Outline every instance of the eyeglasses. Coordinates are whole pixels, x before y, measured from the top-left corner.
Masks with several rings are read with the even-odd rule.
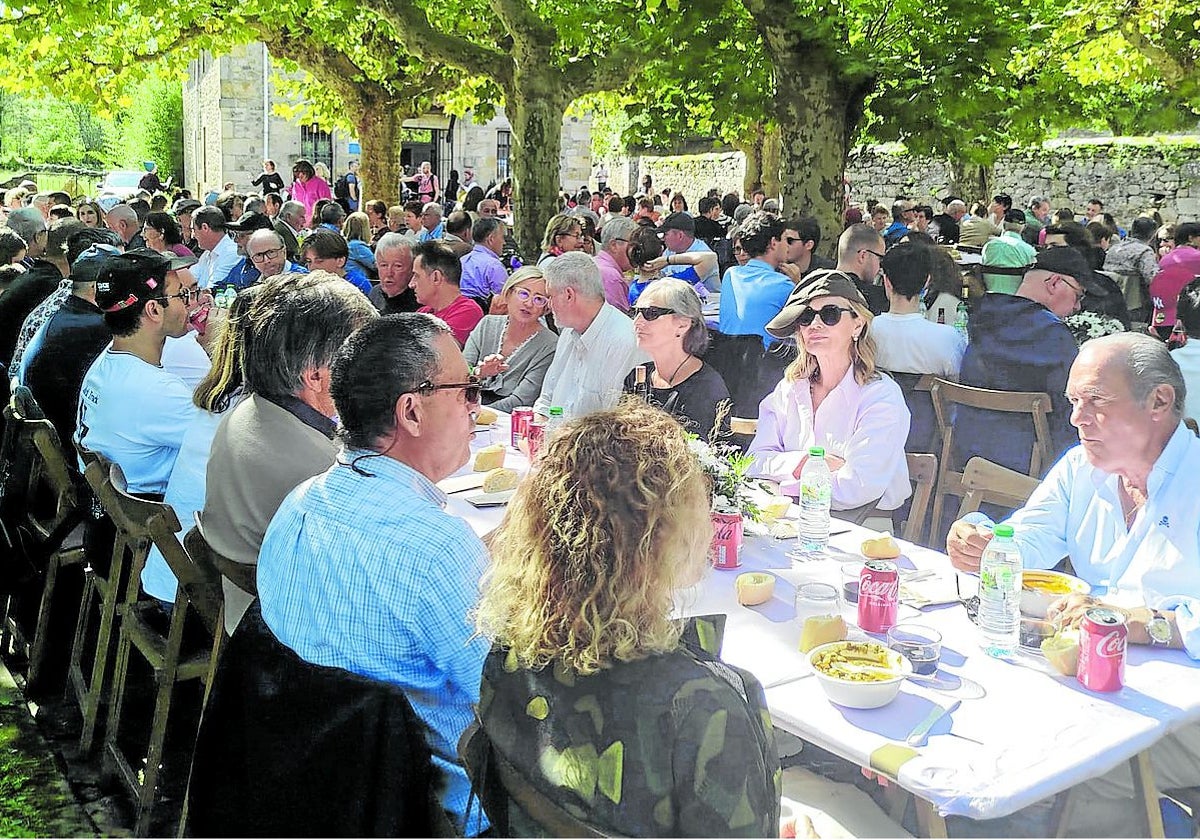
[[[186,307],[195,299],[199,299],[202,291],[198,288],[182,288],[179,293],[172,295],[163,295],[161,299],[168,302],[172,299],[179,299]]]
[[[785,241],[789,246],[798,243],[805,241],[802,238],[798,237],[785,236]]]
[[[415,392],[423,396],[430,396],[440,390],[447,390],[462,389],[467,403],[476,404],[480,402],[482,387],[481,381],[476,376],[470,376],[467,382],[455,383],[436,384],[428,379],[416,387]]]
[[[286,250],[284,247],[279,247],[255,254],[248,255],[252,263],[257,264],[275,259]]]
[[[639,315],[647,321],[653,321],[664,315],[677,314],[673,309],[663,307],[651,306],[646,306],[642,307],[634,307],[633,311],[635,319]]]
[[[549,297],[531,292],[527,289],[521,288],[514,289],[515,296],[522,302],[532,301],[535,306],[544,307],[549,303]]]
[[[563,237],[571,237],[582,240],[583,236],[582,232],[577,231],[575,232],[571,232],[558,234],[558,236]]]
[[[740,254],[745,253],[744,249],[739,245],[734,245],[732,248],[732,252],[735,254]]]
[[[867,248],[863,248],[859,249],[858,253],[868,253],[873,255],[881,259],[886,255]]]
[[[1078,286],[1067,277],[1063,275],[1052,275],[1051,279],[1057,279],[1063,282],[1074,292],[1077,302],[1081,302],[1085,295],[1085,291],[1079,286]]]
[[[858,317],[853,309],[838,306],[834,304],[829,304],[818,310],[807,308],[798,316],[797,323],[804,328],[810,326],[818,315],[824,324],[831,327],[837,325],[842,318],[843,313],[848,313],[853,317]]]

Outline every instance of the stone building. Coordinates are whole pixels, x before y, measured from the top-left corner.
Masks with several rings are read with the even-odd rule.
[[[184,127],[184,168],[182,184],[198,195],[232,181],[238,190],[252,190],[250,180],[261,172],[261,160],[271,158],[287,181],[293,162],[301,157],[326,163],[334,177],[344,171],[348,161],[361,157],[356,139],[340,131],[326,131],[317,126],[296,124],[272,112],[276,94],[272,76],[278,73],[264,44],[234,45],[228,54],[216,58],[206,51],[189,64],[183,95]],[[409,132],[401,147],[401,163],[411,169],[429,160],[444,186],[451,170],[472,166],[483,185],[509,176],[513,131],[501,108],[494,119],[483,123],[442,113],[431,113],[404,123]],[[570,191],[589,181],[591,120],[587,115],[564,119],[560,160],[560,183]]]

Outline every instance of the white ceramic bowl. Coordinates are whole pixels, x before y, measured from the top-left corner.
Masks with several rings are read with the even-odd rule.
[[[1049,606],[1058,599],[1072,593],[1090,595],[1091,588],[1089,584],[1081,579],[1064,573],[1054,571],[1026,570],[1023,574],[1023,586],[1020,599],[1020,612],[1025,616],[1038,619],[1045,619]]]
[[[912,673],[912,665],[905,657],[878,642],[849,640],[830,643],[816,647],[808,655],[808,660],[815,673],[817,679],[830,701],[839,705],[857,709],[872,709],[886,705],[894,700],[904,679]],[[823,652],[848,647],[852,650],[866,646],[887,654],[888,669],[896,675],[890,678],[866,681],[841,678],[827,673],[816,666],[815,661]]]

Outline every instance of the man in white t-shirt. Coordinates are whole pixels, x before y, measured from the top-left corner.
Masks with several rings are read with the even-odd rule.
[[[161,358],[166,338],[183,336],[188,330],[188,305],[197,291],[189,273],[185,289],[178,269],[187,266],[189,258],[173,258],[148,249],[141,249],[108,258],[96,281],[96,302],[114,339],[90,367],[82,382],[75,440],[79,446],[103,455],[123,468],[131,493],[163,494],[186,430],[199,409],[193,404],[191,389],[177,376],[162,369]]]
[[[957,377],[966,346],[966,340],[953,326],[929,322],[919,310],[919,297],[931,274],[932,258],[927,246],[917,243],[903,243],[888,250],[881,262],[884,278],[884,286],[890,302],[890,311],[874,317],[870,329],[878,347],[876,366],[892,373],[933,374],[940,377],[953,379]]]
[[[967,341],[953,326],[931,322],[919,311],[919,299],[932,270],[932,256],[928,247],[919,243],[902,243],[889,249],[881,259],[880,265],[884,275],[884,288],[890,303],[890,311],[875,316],[869,329],[877,345],[876,366],[890,373],[901,387],[911,415],[909,434],[905,447],[908,452],[935,452],[936,421],[929,392],[914,389],[920,377],[926,374],[957,380]]]

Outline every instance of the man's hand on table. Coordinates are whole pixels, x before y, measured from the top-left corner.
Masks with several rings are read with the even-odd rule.
[[[1047,620],[1055,623],[1056,627],[1060,630],[1078,627],[1088,609],[1098,606],[1108,607],[1125,616],[1129,643],[1137,645],[1152,645],[1147,626],[1154,616],[1153,610],[1145,606],[1129,608],[1124,608],[1103,602],[1099,599],[1088,595],[1072,594],[1059,599],[1051,604],[1047,611]],[[1174,613],[1169,611],[1161,613],[1170,626],[1171,638],[1163,647],[1181,648],[1183,643],[1175,622]]]
[[[993,535],[988,529],[960,520],[953,524],[947,536],[947,553],[954,567],[962,572],[978,572],[982,555]]]

